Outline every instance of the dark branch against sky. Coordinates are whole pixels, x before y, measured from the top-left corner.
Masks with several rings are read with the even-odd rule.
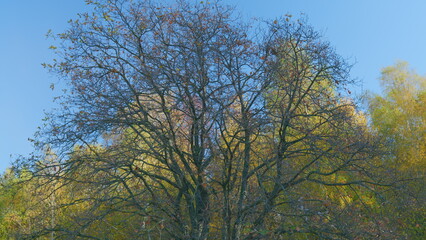
[[[359,79],[362,83],[355,92],[359,94],[364,90],[379,92],[378,78],[381,68],[392,64],[397,60],[405,60],[421,74],[425,73],[424,67],[425,63],[426,49],[423,45],[426,41],[426,14],[426,2],[419,0],[400,1],[394,0],[365,0],[351,1],[329,0],[302,0],[298,1],[282,0],[228,0],[243,17],[275,18],[289,13],[297,17],[303,13],[314,27],[321,32],[326,40],[330,41],[338,53],[355,64],[352,71],[352,77]],[[17,154],[27,155],[33,149],[28,140],[42,123],[43,111],[53,108],[52,98],[60,93],[60,86],[51,91],[51,83],[58,84],[58,80],[41,67],[41,63],[50,61],[55,56],[49,48],[53,43],[52,39],[46,39],[45,35],[50,28],[57,34],[67,28],[67,20],[76,17],[77,13],[87,10],[83,0],[23,0],[21,1],[3,1],[0,6],[0,113],[0,172],[8,167]]]

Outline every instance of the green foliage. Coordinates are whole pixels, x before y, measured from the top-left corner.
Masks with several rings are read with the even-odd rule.
[[[426,190],[424,182],[426,174],[426,78],[419,75],[409,68],[408,63],[404,62],[399,62],[393,66],[387,67],[382,70],[381,82],[384,89],[384,96],[372,96],[369,101],[369,106],[373,127],[386,142],[390,154],[385,156],[383,160],[386,165],[395,170],[390,174],[396,179],[405,179],[400,183],[396,184],[394,191],[388,192],[387,196],[389,200],[385,209],[386,213],[393,223],[397,223],[395,227],[401,235],[411,239],[423,239],[426,234],[425,222],[426,216]]]
[[[392,151],[395,156],[395,162],[402,168],[407,168],[416,169],[415,165],[425,167],[426,149],[425,145],[426,141],[426,78],[420,76],[408,68],[408,64],[400,62],[393,66],[383,69],[381,80],[384,91],[384,96],[375,96],[370,99],[370,110],[373,126],[378,132],[388,140],[392,147]]]

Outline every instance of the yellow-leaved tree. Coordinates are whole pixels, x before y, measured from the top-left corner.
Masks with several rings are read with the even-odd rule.
[[[426,191],[424,181],[426,166],[426,77],[421,76],[414,71],[410,69],[408,63],[404,62],[399,62],[394,65],[384,68],[380,79],[384,90],[383,96],[377,95],[371,96],[369,100],[369,107],[373,128],[384,138],[390,154],[385,156],[383,160],[387,166],[394,168],[392,173],[395,178],[404,179],[401,184],[397,185],[395,191],[388,193],[391,198],[387,208],[389,216],[395,221],[403,236],[413,239],[424,239],[425,233]]]

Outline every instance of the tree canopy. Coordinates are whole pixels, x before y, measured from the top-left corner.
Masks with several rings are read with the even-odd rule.
[[[373,123],[378,132],[372,131],[365,116],[349,98],[353,82],[349,75],[350,65],[303,19],[294,19],[289,15],[274,20],[250,23],[238,19],[232,9],[217,2],[198,2],[178,1],[172,4],[161,4],[154,1],[107,0],[86,2],[94,7],[92,12],[79,15],[78,19],[70,21],[70,29],[58,35],[60,45],[53,47],[59,58],[45,65],[69,86],[59,100],[61,107],[46,115],[45,124],[37,134],[34,143],[37,149],[33,156],[20,162],[16,169],[27,173],[16,172],[14,177],[24,179],[25,186],[34,188],[34,195],[23,198],[38,203],[43,212],[33,211],[32,221],[39,219],[39,225],[13,229],[19,236],[30,238],[149,239],[388,239],[393,236],[392,225],[382,218],[381,206],[384,202],[385,192],[395,181],[384,159],[386,151],[382,139],[398,136],[385,124],[396,124],[397,119],[381,118],[387,105],[381,103],[380,97],[371,101]],[[389,68],[384,80],[395,72]],[[414,127],[423,128],[413,117]],[[8,180],[4,185],[13,186]],[[394,80],[393,84],[404,84]],[[417,96],[424,99],[423,93]]]
[[[384,96],[374,95],[369,98],[369,105],[372,123],[374,128],[384,140],[387,149],[390,153],[383,160],[392,171],[392,175],[396,178],[405,180],[402,184],[398,184],[396,189],[387,194],[389,202],[386,209],[391,213],[388,213],[394,221],[399,223],[394,227],[401,229],[405,236],[410,239],[420,239],[424,238],[426,231],[424,222],[426,206],[425,172],[426,164],[426,78],[411,70],[407,62],[399,62],[394,65],[384,68],[380,79],[384,90]]]

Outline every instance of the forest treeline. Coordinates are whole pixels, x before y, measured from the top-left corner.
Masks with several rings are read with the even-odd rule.
[[[58,57],[44,66],[64,82],[67,86],[56,100],[60,107],[46,114],[43,125],[32,140],[35,150],[30,157],[18,159],[0,178],[0,236],[4,239],[298,239],[425,239],[426,191],[424,182],[426,158],[426,78],[419,75],[403,62],[384,68],[381,74],[383,93],[379,95],[368,93],[363,98],[364,108],[360,104],[359,97],[353,95],[354,80],[350,76],[350,64],[343,58],[303,19],[295,19],[289,15],[269,21],[245,22],[234,15],[233,9],[218,2],[200,2],[178,1],[170,5],[149,1],[104,0],[87,2],[94,11],[79,15],[66,32],[55,35],[59,46],[52,46]]]

